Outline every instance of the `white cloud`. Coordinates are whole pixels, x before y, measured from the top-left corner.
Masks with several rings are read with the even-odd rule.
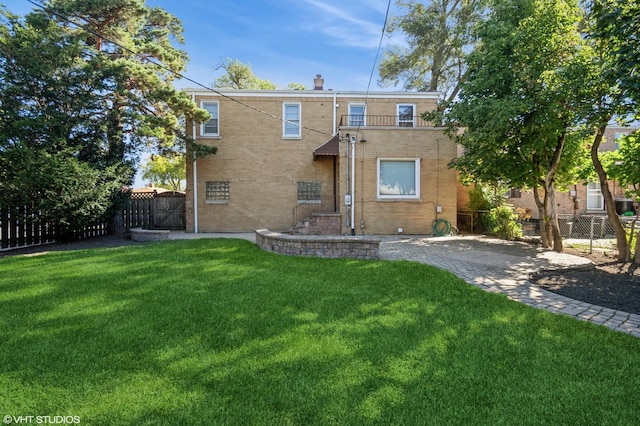
[[[313,12],[320,10],[323,14],[309,13],[315,19],[305,21],[304,26],[308,31],[318,32],[328,37],[335,44],[346,46],[365,48],[377,48],[383,28],[385,7],[382,11],[370,2],[363,3],[357,2],[347,5],[343,2],[323,0],[304,0],[308,4],[313,6]],[[358,16],[369,16],[368,20]]]

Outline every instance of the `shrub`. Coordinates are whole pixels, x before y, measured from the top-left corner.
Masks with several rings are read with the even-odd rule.
[[[484,225],[487,230],[502,239],[509,240],[513,240],[523,235],[522,231],[522,227],[518,220],[519,220],[519,216],[510,205],[501,205],[493,208],[487,213],[482,216]]]

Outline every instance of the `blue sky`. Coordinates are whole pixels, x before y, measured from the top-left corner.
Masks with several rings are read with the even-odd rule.
[[[375,59],[387,8],[388,0],[152,0],[147,0],[146,5],[162,7],[183,21],[185,42],[182,48],[188,52],[190,59],[186,74],[190,78],[208,86],[224,72],[215,68],[226,58],[236,59],[251,65],[255,75],[281,86],[296,82],[312,87],[315,74],[322,74],[325,79],[325,89],[344,90],[366,90]],[[32,10],[34,5],[25,0],[0,0],[11,12],[22,15]],[[370,90],[392,90],[378,86],[377,65]],[[391,15],[397,15],[396,0],[391,0]],[[194,87],[192,83],[181,81],[175,84],[179,87]],[[385,35],[382,52],[391,40]]]
[[[312,87],[315,74],[322,74],[325,79],[324,89],[366,91],[368,86],[384,23],[388,0],[151,0],[146,0],[147,6],[161,7],[179,18],[183,22],[185,43],[181,48],[189,54],[190,59],[185,76],[209,87],[224,71],[215,69],[225,58],[237,59],[244,63],[250,64],[255,75],[283,87],[294,81]],[[23,15],[33,10],[34,6],[26,0],[0,0],[14,14]],[[381,88],[378,84],[377,64],[371,83],[371,90],[393,90],[393,88]],[[403,39],[392,40],[385,34],[378,64],[388,43],[401,43]],[[193,82],[179,81],[174,84],[179,88],[194,87]],[[399,14],[395,0],[391,0],[390,17]],[[139,172],[133,187],[144,186]]]

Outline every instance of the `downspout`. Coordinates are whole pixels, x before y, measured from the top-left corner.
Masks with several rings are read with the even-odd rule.
[[[334,92],[333,95],[333,122],[332,135],[335,135],[336,133],[336,129],[337,123],[336,125],[337,115],[337,110],[338,106],[337,103],[336,92]]]
[[[356,138],[355,136],[351,136],[351,181],[351,226],[351,235],[354,236],[355,234],[355,144]]]
[[[333,160],[333,204],[334,212],[338,212],[339,201],[338,198],[337,175],[337,159],[334,155]],[[336,91],[333,94],[333,112],[332,131],[332,135],[336,134],[337,125],[336,121],[337,115],[337,104]],[[338,144],[338,154],[339,152],[339,142]]]
[[[194,226],[194,233],[197,234],[198,232],[198,209],[197,178],[197,158],[195,152],[193,154],[193,192]],[[196,124],[194,120],[192,126],[192,134],[194,142],[195,142],[197,138],[196,133]],[[195,104],[196,101],[195,92],[192,92],[192,100]]]

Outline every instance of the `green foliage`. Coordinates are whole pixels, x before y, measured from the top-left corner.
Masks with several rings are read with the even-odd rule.
[[[629,197],[636,197],[640,198],[640,134],[634,133],[618,138],[619,150],[602,153],[602,162],[609,177],[618,181],[623,188],[629,188],[626,195]]]
[[[604,424],[635,424],[638,417],[637,390],[640,386],[640,339],[596,325],[522,305],[503,296],[481,291],[447,272],[414,262],[303,258],[273,255],[246,241],[198,239],[94,250],[80,250],[0,259],[0,306],[2,310],[0,358],[0,408],[25,414],[36,407],[46,413],[65,413],[81,417],[81,424],[294,424],[299,425],[356,424],[558,424],[583,424],[595,419]]]
[[[603,72],[617,81],[621,90],[621,96],[615,100],[626,105],[636,119],[640,117],[640,112],[637,107],[640,100],[640,41],[638,37],[640,30],[640,5],[637,1],[617,0],[598,0],[593,2],[593,15],[596,21],[592,36],[597,39],[608,41],[608,54],[613,56],[613,63]]]
[[[474,41],[473,31],[477,23],[482,20],[485,1],[476,0],[453,1],[449,0],[426,3],[412,0],[408,1],[399,1],[398,5],[406,10],[404,14],[392,20],[387,28],[390,34],[398,32],[404,34],[406,46],[392,46],[385,53],[379,68],[381,82],[395,86],[402,84],[406,90],[439,91],[444,93],[448,101],[453,100],[458,93],[465,70],[465,58]]]
[[[38,9],[21,19],[2,9],[0,19],[0,206],[34,205],[44,219],[59,226],[59,233],[63,238],[73,230],[106,218],[121,198],[121,188],[131,183],[135,172],[134,165],[141,150],[151,147],[160,152],[185,152],[184,118],[200,122],[208,119],[208,113],[195,105],[187,94],[174,88],[175,72],[183,72],[187,59],[186,54],[173,46],[173,42],[182,43],[182,27],[178,19],[161,9],[148,7],[143,0],[52,0],[47,3],[45,11]],[[84,25],[70,25],[69,19]]]
[[[491,209],[492,205],[491,201],[487,198],[485,190],[482,184],[476,183],[469,188],[467,192],[469,199],[469,203],[468,208],[472,211],[487,210]]]
[[[182,180],[186,179],[186,163],[184,154],[176,154],[169,156],[162,156],[156,155],[152,156],[147,163],[143,165],[143,178],[152,182],[157,186],[177,191],[182,191]]]
[[[237,59],[228,58],[215,68],[225,70],[225,74],[215,80],[213,84],[213,88],[222,88],[244,90],[274,90],[278,88],[277,85],[268,80],[258,78],[253,72],[250,64],[246,64]],[[291,82],[284,88],[288,90],[307,90],[307,86],[301,83]]]
[[[228,58],[223,63],[217,66],[216,69],[223,69],[226,73],[214,81],[213,87],[220,88],[240,89],[259,90],[272,90],[276,89],[276,85],[267,80],[260,79],[253,74],[250,64],[245,64],[237,59],[232,59]]]
[[[0,208],[27,206],[40,213],[39,220],[55,225],[57,238],[62,241],[70,239],[75,231],[94,224],[106,222],[110,218],[113,201],[128,182],[129,171],[122,166],[110,166],[100,170],[80,161],[65,151],[50,153],[28,147],[17,147],[13,146],[0,152],[0,191],[3,195],[0,199]]]
[[[489,212],[482,215],[483,224],[488,231],[498,236],[499,238],[511,241],[522,236],[522,226],[519,221],[520,217],[513,207],[513,206],[505,204],[492,208]]]

